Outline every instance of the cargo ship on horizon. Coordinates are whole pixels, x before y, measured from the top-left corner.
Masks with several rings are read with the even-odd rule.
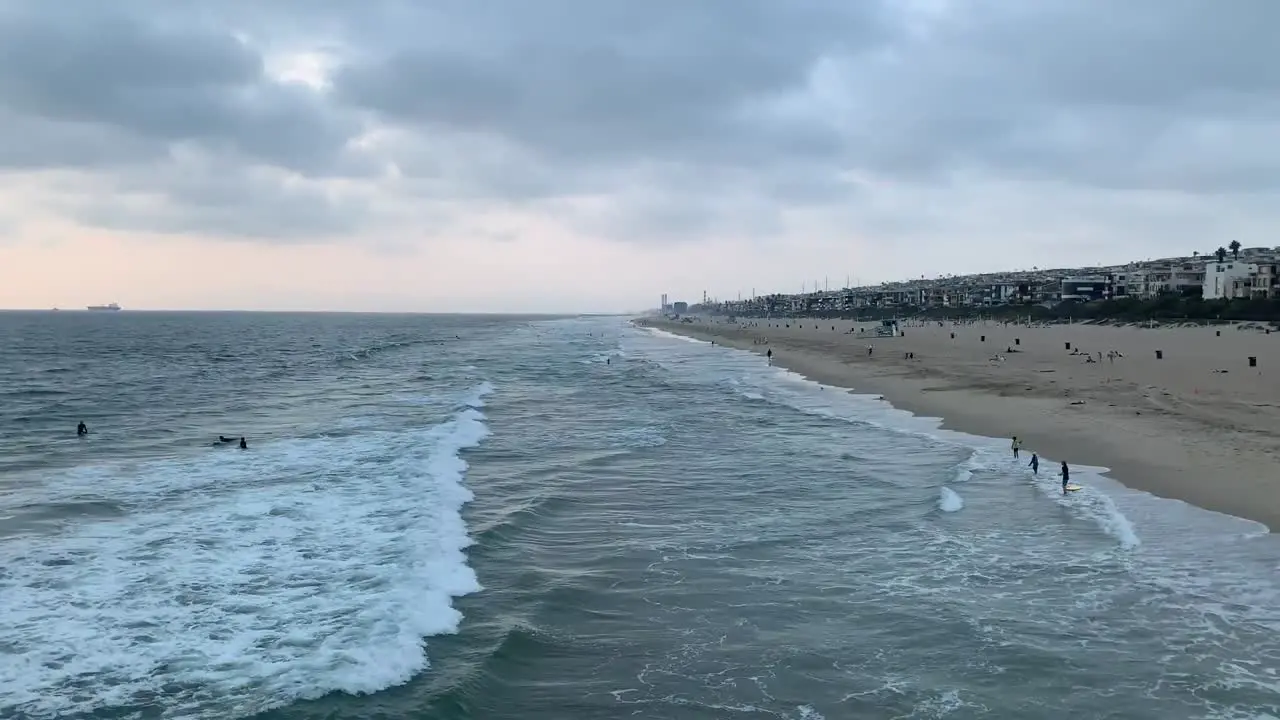
[[[118,311],[122,309],[117,303],[113,302],[106,305],[90,305],[87,309],[91,311]]]

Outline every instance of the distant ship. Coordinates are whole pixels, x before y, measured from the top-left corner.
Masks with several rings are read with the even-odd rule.
[[[113,302],[107,305],[90,305],[87,309],[91,311],[118,311],[122,309],[118,304]]]

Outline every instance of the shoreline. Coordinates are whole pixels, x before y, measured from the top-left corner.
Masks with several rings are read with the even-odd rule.
[[[859,322],[804,319],[750,320],[732,324],[719,317],[689,323],[639,317],[639,325],[759,354],[774,350],[774,364],[815,381],[857,393],[879,395],[896,408],[941,421],[940,428],[993,438],[1020,437],[1025,455],[1035,453],[1071,464],[1106,467],[1106,477],[1128,488],[1259,523],[1275,533],[1280,524],[1280,387],[1268,389],[1259,368],[1233,376],[1210,367],[1223,362],[1213,342],[1268,359],[1264,351],[1280,347],[1277,336],[1242,333],[1214,335],[1223,328],[1169,329],[1062,326],[1031,327],[991,323],[958,324],[931,322],[903,327],[903,337],[871,337],[852,334]],[[1124,356],[1085,364],[1084,356],[1065,353],[1066,336],[1089,348],[1115,348]],[[1165,348],[1173,363],[1141,352],[1139,346],[1153,342]],[[995,348],[1015,351],[998,361],[989,356]]]

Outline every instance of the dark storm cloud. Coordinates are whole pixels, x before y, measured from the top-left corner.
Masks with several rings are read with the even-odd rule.
[[[1269,0],[1038,0],[1034,2],[927,0],[649,0],[464,0],[283,3],[240,0],[122,0],[112,3],[6,3],[0,19],[0,170],[73,169],[106,173],[102,187],[132,192],[145,187],[166,199],[160,210],[98,199],[78,215],[96,223],[285,238],[356,231],[377,216],[372,205],[289,183],[282,170],[314,178],[365,179],[393,167],[403,203],[492,200],[541,209],[566,196],[613,197],[616,207],[588,212],[574,223],[592,233],[627,238],[690,238],[714,231],[773,232],[786,208],[856,209],[863,195],[849,173],[918,188],[946,187],[958,177],[1039,180],[1096,188],[1163,189],[1202,194],[1272,192],[1280,166],[1280,63],[1274,62],[1280,3]],[[277,82],[267,72],[269,52],[320,49],[332,54],[336,68],[328,91]],[[181,181],[184,152],[218,158],[219,173]],[[361,152],[350,145],[366,128],[394,127],[393,140]]]

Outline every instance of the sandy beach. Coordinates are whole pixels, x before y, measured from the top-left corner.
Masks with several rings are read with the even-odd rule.
[[[692,323],[647,319],[639,323],[761,354],[772,349],[774,363],[826,384],[883,396],[886,401],[917,414],[942,418],[946,428],[993,437],[1021,437],[1026,455],[1033,451],[1050,460],[1111,468],[1110,476],[1129,487],[1266,524],[1275,532],[1280,522],[1280,333],[1236,326],[1145,328],[1077,324],[1030,327],[999,322],[903,324],[901,337],[876,337],[867,331],[879,323],[805,319],[776,320],[704,318]]]

